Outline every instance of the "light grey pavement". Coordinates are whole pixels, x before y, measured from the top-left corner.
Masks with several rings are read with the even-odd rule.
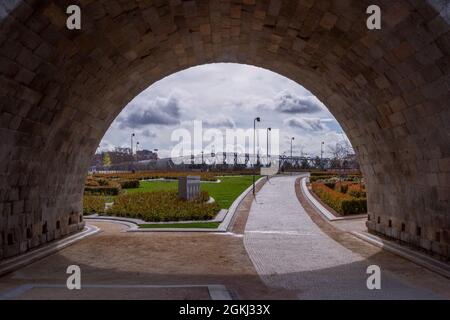
[[[437,299],[442,298],[429,291],[406,283],[390,272],[384,271],[382,265],[381,290],[368,290],[366,284],[367,277],[366,270],[369,263],[360,255],[351,251],[329,237],[312,221],[299,202],[295,193],[295,184],[296,176],[280,176],[273,178],[261,189],[252,205],[245,230],[244,241],[245,247],[257,271],[264,283],[270,287],[291,289],[299,291],[298,298],[303,299]]]

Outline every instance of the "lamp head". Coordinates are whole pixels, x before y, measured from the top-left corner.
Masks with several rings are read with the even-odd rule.
[[[255,120],[258,122],[260,122],[261,118],[260,120],[260,117],[256,117]]]
[[[271,127],[270,128],[269,126],[268,131],[271,131]]]

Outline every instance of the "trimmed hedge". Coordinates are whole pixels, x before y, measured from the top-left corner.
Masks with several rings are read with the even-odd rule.
[[[344,215],[358,214],[367,213],[367,202],[366,198],[354,198],[350,200],[343,200],[341,206],[342,206],[342,210]]]
[[[139,188],[140,184],[140,181],[138,180],[118,180],[117,182],[119,183],[122,189],[126,189]]]
[[[311,172],[310,175],[311,177],[322,176],[329,176],[334,174],[330,172]]]
[[[319,180],[327,180],[332,178],[336,176],[328,175],[321,175],[319,176],[310,176],[309,180],[310,180],[311,184],[313,182],[315,182]]]
[[[161,178],[170,179],[177,179],[182,176],[193,175],[200,176],[202,181],[216,181],[217,179],[215,173],[209,172],[190,172],[168,171],[140,171],[133,173],[109,173],[101,174],[97,173],[92,176],[96,179],[101,178],[106,179],[141,180],[157,179]]]
[[[101,213],[105,212],[105,198],[102,196],[84,196],[83,199],[83,214],[88,214]]]
[[[336,185],[336,183],[332,181],[326,181],[328,182],[324,182],[324,185],[331,189],[334,189]]]
[[[93,187],[89,186],[85,186],[84,194],[86,195],[97,196],[116,196],[120,194],[121,190],[121,186],[117,184],[118,185],[110,186],[97,186]]]
[[[366,198],[366,192],[362,184],[350,184],[348,188],[348,194],[356,198]]]
[[[346,193],[348,192],[349,185],[347,184],[340,184],[340,192],[345,194]]]
[[[113,205],[106,213],[110,215],[126,217],[137,218],[147,221],[170,221],[193,220],[205,220],[212,219],[220,209],[219,205],[216,202],[212,203],[205,203],[209,198],[209,194],[203,190],[198,200],[186,201],[179,199],[177,191],[156,191],[145,193],[132,193],[118,196],[115,200]]]
[[[344,194],[340,192],[334,190],[321,183],[314,182],[316,183],[312,183],[312,189],[315,194],[326,204],[339,213],[343,215],[358,214],[367,212],[367,202],[366,198],[355,198],[348,194]]]

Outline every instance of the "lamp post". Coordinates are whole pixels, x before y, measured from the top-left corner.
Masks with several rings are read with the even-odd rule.
[[[130,144],[131,150],[130,149],[131,155],[131,170],[134,174],[134,164],[133,147],[133,138],[135,137],[135,133],[132,133],[131,136],[131,146]]]
[[[131,143],[130,147],[131,145],[131,150],[130,151],[132,156],[133,154],[133,138],[135,137],[135,133],[132,133],[131,136]]]
[[[291,151],[290,149],[291,156],[291,160],[292,162],[293,152],[293,142],[295,139],[293,136],[291,139]]]
[[[253,144],[254,148],[254,152],[253,154],[256,159],[256,148],[255,150],[256,144],[256,122],[260,122],[260,117],[256,117],[254,120],[254,139]],[[253,194],[255,197],[255,161],[254,159],[253,168]]]
[[[271,127],[267,128],[267,137],[266,142],[267,140],[266,151],[267,160],[268,162],[269,154],[269,131],[271,131]]]
[[[136,150],[135,148],[136,152],[136,162],[138,162],[138,153],[139,141],[137,141],[136,144]]]
[[[204,160],[204,152],[202,149],[201,154],[201,164],[203,168]]]
[[[323,149],[324,143],[322,140],[321,145],[321,151],[320,164],[321,169],[323,166]]]

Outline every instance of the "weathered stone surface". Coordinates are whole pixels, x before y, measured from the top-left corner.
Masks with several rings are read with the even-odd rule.
[[[366,30],[366,8],[372,1],[318,1],[247,0],[239,1],[150,1],[134,0],[82,1],[82,31],[70,31],[65,28],[63,0],[23,1],[0,1],[0,251],[0,258],[17,254],[43,243],[81,229],[83,181],[92,155],[107,128],[127,103],[143,89],[165,76],[191,66],[213,62],[233,62],[251,64],[277,72],[303,85],[325,103],[343,127],[355,147],[368,186],[369,229],[422,247],[446,257],[450,257],[450,176],[449,172],[450,142],[449,78],[450,74],[450,30],[448,12],[445,1],[379,0],[383,15],[382,31]]]

